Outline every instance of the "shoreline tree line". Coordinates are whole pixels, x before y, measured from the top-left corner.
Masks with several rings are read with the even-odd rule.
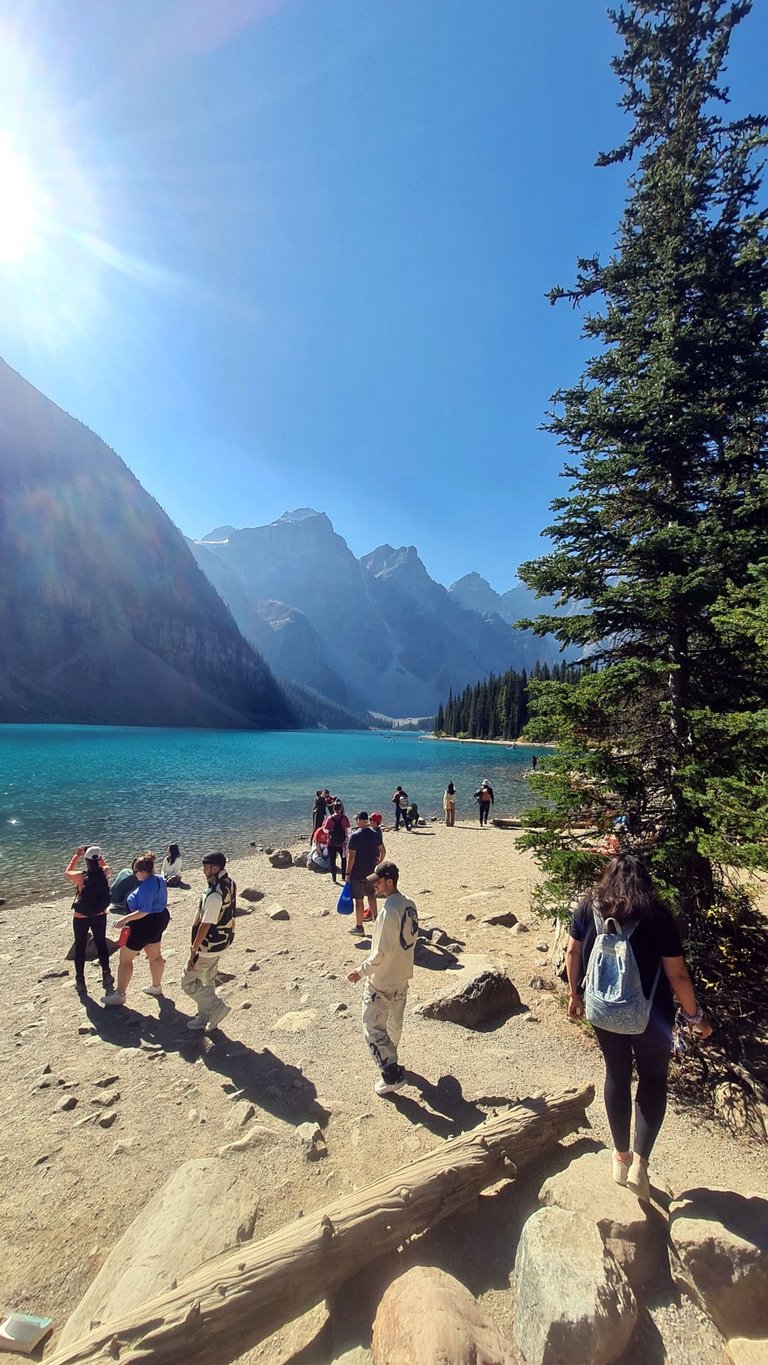
[[[529,682],[565,682],[574,678],[577,666],[565,663],[550,665],[537,662],[531,671],[511,669],[500,675],[491,674],[484,680],[468,685],[455,698],[451,690],[447,701],[439,705],[434,724],[437,736],[493,740],[498,739],[513,741],[521,735],[529,720]]]

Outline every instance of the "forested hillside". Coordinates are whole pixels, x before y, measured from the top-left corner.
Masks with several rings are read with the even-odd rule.
[[[492,674],[485,680],[466,687],[457,697],[449,696],[447,702],[439,706],[435,722],[435,733],[451,736],[479,739],[498,739],[515,740],[520,734],[528,721],[528,683],[534,681],[565,681],[574,679],[577,666],[565,663],[552,665],[536,663],[530,673],[511,669],[498,676]]]

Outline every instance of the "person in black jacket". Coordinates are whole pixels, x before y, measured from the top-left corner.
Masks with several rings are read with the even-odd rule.
[[[64,873],[77,889],[73,907],[73,919],[75,984],[79,995],[86,996],[88,992],[85,977],[85,959],[89,931],[93,936],[101,968],[104,989],[109,992],[115,988],[110,966],[110,956],[106,936],[106,913],[111,899],[106,867],[99,846],[79,846]],[[77,870],[76,865],[80,857],[84,857],[85,863],[84,870]]]
[[[478,790],[474,794],[474,798],[478,805],[480,826],[487,825],[489,812],[492,804],[494,803],[494,793],[489,781],[485,779]]]

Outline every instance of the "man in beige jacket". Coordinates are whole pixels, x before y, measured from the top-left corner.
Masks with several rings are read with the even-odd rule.
[[[375,892],[384,894],[386,898],[373,927],[371,952],[359,967],[347,975],[352,984],[364,979],[362,1010],[364,1036],[381,1074],[374,1086],[376,1094],[385,1095],[398,1090],[405,1084],[405,1071],[398,1063],[397,1048],[401,1035],[409,982],[413,975],[415,946],[418,935],[418,918],[415,904],[398,891],[399,868],[391,861],[383,861],[366,880]]]

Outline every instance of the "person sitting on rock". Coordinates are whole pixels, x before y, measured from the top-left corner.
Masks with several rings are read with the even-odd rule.
[[[168,887],[177,887],[181,885],[182,860],[178,843],[170,843],[160,871]]]

